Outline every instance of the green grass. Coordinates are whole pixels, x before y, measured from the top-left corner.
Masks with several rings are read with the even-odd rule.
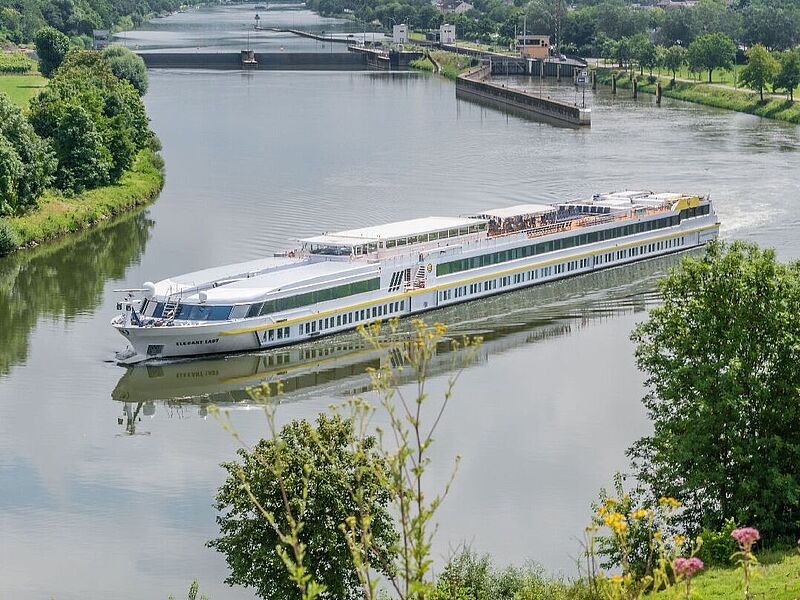
[[[449,79],[454,80],[461,74],[477,63],[474,58],[445,51],[432,51],[431,54],[439,64],[441,68],[440,74]],[[435,67],[427,57],[410,62],[410,65],[414,68],[429,71],[433,71]]]
[[[671,87],[667,79],[661,79],[663,96],[706,105],[793,123],[800,124],[800,102],[791,102],[785,99],[772,97],[767,98],[762,102],[756,92],[729,89],[702,83],[677,82]],[[632,85],[628,73],[619,73],[617,80],[618,89],[630,89]],[[646,74],[644,78],[640,78],[639,91],[655,94],[657,84],[648,84]],[[598,82],[610,85],[612,76],[610,70],[598,69]]]
[[[19,217],[8,218],[7,221],[16,233],[22,246],[29,246],[72,232],[77,231],[106,220],[118,214],[151,201],[157,197],[163,185],[164,178],[161,169],[161,158],[150,150],[144,150],[138,156],[132,169],[126,173],[118,184],[88,191],[72,197],[66,197],[55,191],[48,191],[39,199],[37,207],[32,213]]]
[[[31,98],[38,94],[47,85],[47,79],[37,74],[28,74],[16,75],[0,74],[0,92],[6,93],[14,103],[21,107],[26,107]]]
[[[757,569],[757,576],[752,580],[751,591],[754,598],[768,600],[796,600],[800,598],[800,554],[795,550],[787,552],[766,552],[760,558],[761,564]],[[735,568],[710,568],[692,581],[693,598],[705,600],[727,600],[745,597],[742,588],[742,572]],[[666,600],[666,594],[662,593],[650,597],[654,600]]]

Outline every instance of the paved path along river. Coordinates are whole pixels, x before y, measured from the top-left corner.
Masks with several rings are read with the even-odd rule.
[[[203,545],[216,533],[212,500],[223,475],[217,464],[232,457],[236,445],[206,413],[208,401],[241,408],[244,387],[267,376],[284,378],[288,391],[282,418],[313,417],[327,405],[368,387],[362,370],[376,361],[354,336],[328,339],[278,355],[253,355],[127,370],[111,361],[124,342],[107,324],[115,313],[112,290],[211,265],[258,257],[284,247],[287,238],[433,213],[451,215],[531,200],[553,200],[623,187],[711,192],[716,200],[725,239],[747,239],[775,247],[783,260],[800,256],[797,204],[800,128],[668,100],[658,109],[651,100],[592,95],[593,123],[591,130],[555,128],[455,99],[451,82],[416,74],[155,71],[146,100],[153,126],[163,142],[168,176],[163,194],[151,208],[89,233],[0,260],[0,598],[161,598],[182,594],[196,576],[211,598],[253,598],[247,590],[226,588],[224,559]],[[591,499],[625,465],[624,449],[649,427],[640,405],[642,378],[634,367],[629,331],[654,301],[655,278],[673,263],[668,259],[615,270],[432,314],[457,332],[482,333],[487,340],[474,365],[463,375],[437,441],[433,484],[444,481],[455,453],[464,457],[456,482],[441,514],[437,557],[464,540],[504,562],[532,559],[570,574]],[[256,411],[236,411],[235,424],[250,441],[263,431],[263,419]],[[441,388],[444,376],[439,368],[433,386]]]

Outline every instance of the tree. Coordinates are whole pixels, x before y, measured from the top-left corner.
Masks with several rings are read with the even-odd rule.
[[[781,53],[778,58],[779,64],[779,70],[774,80],[774,86],[778,89],[782,89],[786,91],[791,101],[793,101],[793,92],[800,84],[800,51],[796,50],[789,50]]]
[[[114,45],[108,47],[103,51],[103,55],[108,62],[114,75],[120,79],[124,79],[131,83],[141,97],[146,93],[148,86],[148,81],[146,67],[142,58],[123,46]]]
[[[632,52],[633,58],[638,62],[640,69],[640,74],[643,74],[643,68],[648,67],[652,76],[652,70],[656,65],[658,56],[656,46],[645,36],[640,34],[631,38]]]
[[[688,61],[690,65],[708,70],[708,82],[712,83],[712,73],[715,68],[731,68],[735,59],[736,47],[733,41],[726,35],[722,33],[712,33],[699,36],[688,46]]]
[[[800,263],[780,264],[772,251],[739,241],[729,246],[714,241],[703,257],[686,257],[659,285],[662,302],[634,332],[637,365],[645,374],[649,390],[643,401],[654,426],[652,435],[642,438],[629,451],[639,479],[656,498],[669,495],[685,503],[684,524],[693,532],[705,526],[718,531],[729,517],[741,523],[757,523],[765,537],[772,540],[784,535],[796,535],[800,512],[800,386],[800,332]]]
[[[663,56],[663,61],[664,67],[671,71],[673,81],[675,80],[677,71],[686,63],[687,52],[685,48],[675,45],[666,49]]]
[[[43,27],[36,32],[34,37],[36,48],[36,52],[39,59],[39,69],[44,76],[49,77],[53,71],[59,67],[69,51],[70,43],[67,36],[52,27]]]
[[[390,498],[388,490],[381,484],[380,475],[386,468],[377,452],[375,438],[368,436],[357,440],[353,420],[320,414],[315,427],[304,420],[293,421],[284,427],[274,439],[261,440],[253,450],[239,449],[239,461],[222,464],[229,476],[218,492],[216,503],[221,537],[209,542],[210,546],[225,554],[231,573],[225,582],[254,587],[261,598],[283,600],[301,597],[296,584],[287,577],[287,566],[275,550],[283,541],[277,531],[288,527],[290,517],[284,507],[284,498],[288,499],[294,517],[302,519],[303,525],[299,536],[309,563],[309,573],[317,583],[323,584],[331,598],[352,599],[363,597],[346,536],[342,529],[350,517],[359,514],[359,506],[352,493],[357,487],[370,514],[373,543],[383,556],[374,558],[376,566],[387,559],[397,538],[392,519],[386,507]],[[276,520],[277,529],[264,517],[266,511]]]
[[[38,136],[22,113],[21,109],[11,102],[7,95],[0,93],[0,140],[3,140],[1,175],[3,182],[0,192],[0,215],[22,214],[32,207],[45,188],[51,183],[55,165],[55,159],[46,142]]]
[[[62,109],[62,114],[52,134],[51,140],[58,160],[58,166],[55,179],[59,189],[74,193],[108,184],[112,181],[110,174],[114,164],[110,151],[106,147],[89,112],[80,106],[68,105]]]
[[[58,159],[56,183],[64,191],[74,192],[117,181],[132,163],[137,152],[146,146],[151,136],[142,99],[130,83],[115,76],[109,64],[101,53],[72,51],[65,60],[47,87],[30,104],[30,121],[37,133],[46,138],[50,138]],[[95,163],[96,170],[84,168],[75,161],[82,152]],[[89,120],[88,124],[75,112],[74,108],[82,108]],[[69,147],[70,143],[87,143],[87,148]],[[70,114],[72,121],[68,126],[61,122]]]
[[[780,68],[778,62],[763,45],[757,44],[747,52],[748,62],[740,72],[740,79],[744,85],[759,91],[760,98],[763,102],[763,90],[765,86],[772,83]]]

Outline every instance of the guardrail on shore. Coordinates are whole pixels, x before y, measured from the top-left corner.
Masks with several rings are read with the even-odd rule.
[[[540,116],[573,126],[591,126],[591,109],[581,108],[574,104],[553,98],[535,95],[526,91],[507,87],[502,84],[493,83],[487,80],[491,77],[491,68],[488,63],[474,68],[459,76],[456,81],[456,96],[460,95],[484,100],[513,108],[526,114]]]

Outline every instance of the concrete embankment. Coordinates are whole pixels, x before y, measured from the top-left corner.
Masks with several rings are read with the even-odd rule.
[[[252,67],[261,70],[368,70],[365,57],[355,53],[343,52],[293,53],[255,53],[256,65]],[[241,54],[237,52],[220,52],[216,53],[206,52],[141,52],[140,55],[148,68],[161,69],[194,69],[239,70],[243,68]]]
[[[493,105],[511,108],[519,114],[546,118],[562,124],[577,126],[589,126],[591,122],[591,111],[557,99],[535,95],[519,89],[509,88],[504,85],[488,81],[490,74],[490,65],[483,65],[472,69],[457,78],[456,83],[456,95],[471,99],[477,99]]]

